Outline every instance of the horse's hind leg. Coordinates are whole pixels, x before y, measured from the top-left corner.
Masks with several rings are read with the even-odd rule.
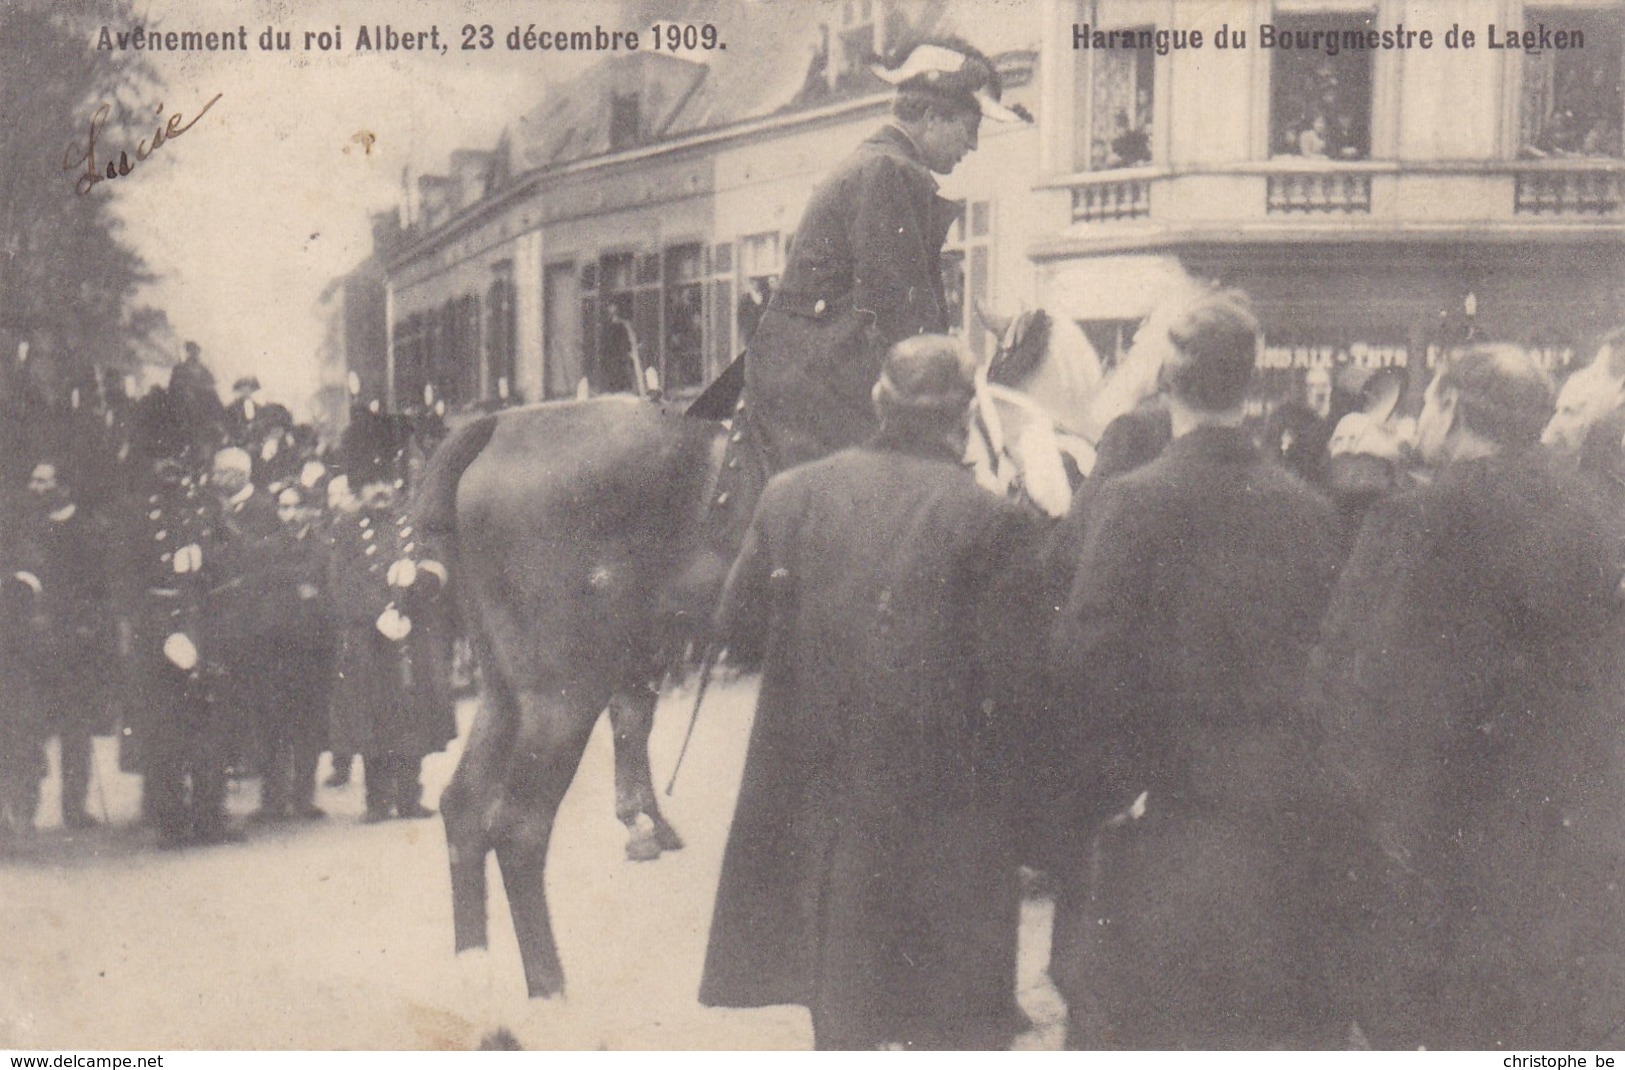
[[[489,658],[478,711],[461,759],[440,801],[448,848],[451,875],[455,948],[459,952],[488,946],[486,860],[492,844],[486,822],[499,796],[511,743],[517,730],[519,711],[504,677]]]
[[[683,845],[681,838],[660,812],[653,784],[648,747],[654,713],[658,700],[658,689],[646,683],[617,691],[610,701],[609,708],[613,731],[614,745],[617,817],[629,830],[626,856],[633,861],[650,861],[658,858],[662,851],[680,849]]]
[[[530,997],[550,997],[564,992],[564,978],[550,919],[545,886],[545,865],[556,812],[575,774],[593,726],[604,706],[602,693],[584,699],[564,692],[552,696],[524,691],[518,692],[519,724],[512,745],[502,794],[491,816],[490,829],[521,952]]]

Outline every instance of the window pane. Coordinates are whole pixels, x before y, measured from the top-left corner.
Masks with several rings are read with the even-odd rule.
[[[1524,28],[1537,28],[1542,22],[1583,33],[1583,47],[1522,54],[1523,84],[1520,105],[1520,154],[1526,158],[1571,157],[1622,157],[1622,126],[1625,122],[1625,46],[1625,10],[1589,12],[1531,8],[1526,10]]]
[[[1370,152],[1371,83],[1372,52],[1364,49],[1341,50],[1334,57],[1315,47],[1315,36],[1367,30],[1368,18],[1356,14],[1278,15],[1275,24],[1278,35],[1291,37],[1292,47],[1272,51],[1271,128],[1271,151],[1275,155],[1338,159],[1366,159]]]
[[[1089,105],[1089,169],[1096,170],[1142,165],[1150,162],[1155,51],[1149,49],[1116,49],[1089,53],[1089,63],[1093,66]],[[1152,27],[1137,27],[1128,32],[1149,32]]]
[[[965,253],[951,250],[943,252],[941,266],[949,333],[956,336],[963,336],[965,308]]]
[[[704,378],[703,359],[703,285],[699,282],[692,282],[667,289],[664,326],[665,336],[664,355],[665,367],[662,377],[662,387],[669,392],[700,385]]]

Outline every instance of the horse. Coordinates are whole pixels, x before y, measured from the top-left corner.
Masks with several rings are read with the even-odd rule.
[[[490,414],[451,432],[423,469],[414,511],[420,531],[442,540],[481,670],[481,703],[462,757],[441,801],[452,880],[455,949],[460,952],[487,947],[486,861],[494,851],[513,917],[531,998],[561,995],[565,984],[548,911],[543,873],[554,819],[598,717],[607,707],[614,731],[617,816],[628,829],[627,858],[645,862],[683,845],[680,836],[661,813],[649,773],[648,736],[661,683],[706,621],[725,569],[699,570],[708,579],[695,583],[694,560],[705,552],[708,511],[726,495],[716,492],[732,430],[728,422],[689,415],[650,397],[603,396],[582,400],[543,402]],[[1139,395],[1101,376],[1096,356],[1075,323],[1058,321],[1018,361],[1000,371],[998,359],[978,379],[1003,388],[1002,401],[979,405],[986,441],[1010,437],[1010,419],[998,430],[984,429],[990,412],[1050,413],[1059,442],[1086,438]],[[1039,483],[1014,461],[1003,473],[983,471],[983,481],[993,487]],[[1010,322],[1000,336],[1015,344],[1017,322],[1034,323],[1031,313]],[[1075,467],[1086,472],[1088,451],[1080,449]],[[1053,514],[1054,487],[1043,493]]]

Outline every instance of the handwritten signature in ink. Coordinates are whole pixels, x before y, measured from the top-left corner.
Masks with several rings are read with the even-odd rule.
[[[107,159],[104,167],[97,157],[97,136],[111,114],[111,103],[103,103],[92,116],[83,153],[75,157],[78,147],[70,147],[65,154],[63,170],[82,168],[75,185],[75,192],[80,195],[87,194],[99,182],[128,175],[162,145],[188,131],[224,94],[218,92],[186,123],[180,111],[170,114],[165,122],[156,129],[149,146],[147,139],[139,140],[135,150],[135,161],[131,160],[128,151],[120,151],[117,160]],[[156,109],[158,116],[163,116],[164,108],[161,102]]]

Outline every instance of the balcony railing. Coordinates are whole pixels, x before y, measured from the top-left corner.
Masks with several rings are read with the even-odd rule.
[[[1372,179],[1371,173],[1331,171],[1327,172],[1271,174],[1267,177],[1266,206],[1268,214],[1370,214]]]
[[[1618,171],[1596,170],[1555,170],[1543,169],[1518,172],[1514,188],[1514,213],[1520,215],[1608,215],[1619,211],[1622,203],[1622,176]]]
[[[1072,191],[1072,218],[1074,222],[1118,220],[1145,217],[1150,214],[1150,179],[1141,178],[1092,183],[1075,187]]]

